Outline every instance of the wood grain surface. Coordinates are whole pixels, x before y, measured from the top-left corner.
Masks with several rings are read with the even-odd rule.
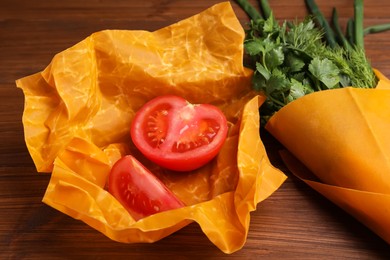
[[[1,0],[0,5],[0,197],[0,259],[157,259],[171,257],[175,259],[212,259],[216,258],[265,259],[390,259],[390,246],[360,223],[291,175],[282,163],[278,154],[281,145],[265,132],[262,137],[274,165],[284,171],[289,177],[279,190],[259,206],[251,216],[251,224],[246,244],[241,250],[231,255],[225,255],[208,240],[195,222],[162,240],[152,244],[123,244],[112,241],[87,225],[71,218],[45,205],[41,201],[49,180],[49,175],[37,173],[24,142],[22,119],[24,98],[21,90],[16,88],[15,80],[42,70],[55,54],[75,44],[94,32],[105,29],[156,30],[198,13],[221,1],[213,0],[171,0],[88,0]],[[382,71],[385,75],[390,76],[390,32],[367,36],[365,40],[366,52],[374,67]],[[307,13],[303,0],[269,0],[277,19],[302,19]],[[390,0],[365,0],[365,25],[390,22]],[[316,0],[322,10],[328,18],[334,5],[338,8],[341,24],[353,15],[353,0]],[[231,3],[244,27],[249,19],[232,0]]]

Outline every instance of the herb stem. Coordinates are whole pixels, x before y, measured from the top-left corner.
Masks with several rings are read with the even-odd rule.
[[[251,19],[255,21],[259,19],[262,19],[262,15],[258,12],[256,8],[250,4],[248,0],[236,0],[236,1],[240,6],[246,13]]]
[[[364,41],[363,22],[363,0],[355,0],[354,3],[354,19],[355,21],[354,26],[355,30],[354,31],[355,39],[355,43],[358,48],[360,48],[364,49]]]
[[[378,33],[383,32],[389,30],[390,30],[390,23],[386,23],[388,24],[383,24],[375,25],[368,27],[364,29],[364,35],[375,33]]]
[[[274,103],[282,107],[284,107],[286,104],[282,102],[277,99],[273,98],[271,95],[267,95],[267,99],[268,98]]]
[[[332,48],[336,47],[336,42],[334,37],[334,33],[329,24],[323,15],[318,6],[314,0],[305,0],[305,2],[310,12],[310,13],[314,15],[321,28],[323,28],[323,29],[325,33],[325,37],[330,47]]]
[[[268,71],[266,60],[265,53],[263,53],[262,57],[262,61],[264,68]]]

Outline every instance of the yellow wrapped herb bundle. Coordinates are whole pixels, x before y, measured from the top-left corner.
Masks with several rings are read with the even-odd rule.
[[[338,28],[337,13],[334,8],[331,28],[314,1],[307,1],[308,8],[312,15],[301,22],[289,22],[277,23],[265,2],[261,6],[265,19],[245,0],[241,0],[242,7],[252,19],[245,40],[245,51],[253,61],[252,68],[254,69],[253,86],[268,97],[261,108],[261,117],[267,130],[288,149],[281,154],[289,169],[308,184],[361,221],[384,239],[390,244],[390,82],[385,76],[372,68],[365,54],[363,34],[363,1],[354,1],[354,24],[353,39],[345,37]]]
[[[308,95],[288,104],[273,116],[266,125],[266,129],[274,135],[289,151],[282,151],[282,157],[290,170],[309,185],[359,220],[375,232],[390,244],[390,137],[389,133],[390,125],[390,81],[377,71],[380,81],[375,89],[368,89],[348,88],[318,92]]]
[[[25,97],[25,107],[23,117],[26,143],[38,172],[51,172],[51,179],[43,199],[45,203],[72,217],[83,221],[113,240],[128,243],[156,241],[195,221],[210,240],[225,253],[231,253],[244,246],[250,223],[250,212],[256,210],[257,204],[272,194],[285,180],[285,175],[271,166],[259,136],[259,119],[258,108],[264,100],[264,96],[257,96],[251,89],[250,82],[252,71],[242,66],[244,32],[229,3],[225,2],[214,6],[201,13],[172,25],[153,32],[142,31],[108,30],[97,32],[66,50],[56,55],[45,71],[17,80],[17,86],[23,90]],[[177,174],[161,168],[145,159],[135,148],[130,139],[130,125],[137,110],[150,99],[163,94],[171,94],[183,97],[192,103],[209,103],[221,108],[229,122],[229,133],[223,148],[214,160],[198,170]],[[106,189],[107,179],[112,166],[118,159],[127,154],[134,155],[188,206],[182,208],[163,212],[135,221],[126,210]]]

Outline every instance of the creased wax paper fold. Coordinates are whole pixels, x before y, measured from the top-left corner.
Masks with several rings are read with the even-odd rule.
[[[390,82],[380,71],[374,70],[379,80],[376,88],[367,89],[351,88],[338,89],[318,92],[305,96],[289,104],[276,113],[266,125],[266,129],[288,149],[281,152],[282,157],[290,171],[324,196],[353,216],[390,244],[390,96]]]
[[[17,86],[23,90],[25,97],[25,106],[23,117],[26,144],[38,171],[51,173],[51,178],[43,199],[45,203],[72,217],[83,221],[113,240],[126,243],[145,242],[154,242],[195,221],[210,240],[225,253],[231,253],[240,249],[245,244],[250,222],[250,212],[256,210],[257,204],[272,194],[285,180],[286,176],[270,164],[259,136],[259,107],[264,100],[264,96],[257,96],[250,88],[252,71],[243,67],[243,48],[244,32],[229,2],[223,2],[180,22],[153,32],[144,31],[108,30],[97,32],[73,46],[57,54],[43,71],[17,81]],[[192,103],[211,103],[221,108],[229,122],[229,135],[219,155],[211,162],[198,170],[187,173],[174,173],[156,166],[143,157],[134,147],[129,136],[130,124],[135,112],[148,100],[163,94],[172,94],[180,96]],[[187,206],[182,208],[160,213],[135,221],[117,200],[106,191],[107,177],[113,164],[124,154],[132,154],[165,183]]]

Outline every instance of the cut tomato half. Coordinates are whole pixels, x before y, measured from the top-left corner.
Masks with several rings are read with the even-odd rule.
[[[216,156],[223,145],[227,135],[228,129],[226,118],[220,109],[215,106],[208,104],[192,104],[178,96],[167,95],[158,97],[146,103],[136,114],[131,127],[131,138],[136,147],[149,159],[162,167],[176,171],[188,171],[196,169],[204,165]]]
[[[109,180],[109,191],[126,209],[135,220],[138,220],[147,216],[160,212],[178,208],[185,206],[159,179],[148,170],[137,160],[133,156],[129,155],[121,158],[115,163],[110,173]]]

